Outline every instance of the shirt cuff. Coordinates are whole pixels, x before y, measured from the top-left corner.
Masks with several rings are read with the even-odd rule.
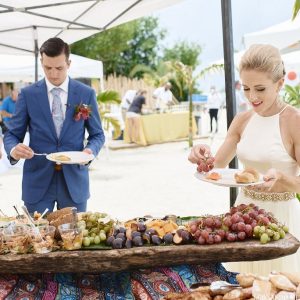
[[[12,165],[16,164],[19,160],[16,160],[16,159],[11,156],[13,155],[11,155],[13,151],[14,151],[16,147],[13,147],[10,152],[9,159],[9,160],[11,164]]]

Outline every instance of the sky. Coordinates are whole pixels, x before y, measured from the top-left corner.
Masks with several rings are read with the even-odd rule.
[[[221,0],[183,0],[182,2],[172,6],[153,14],[159,18],[160,27],[167,29],[168,34],[163,44],[168,47],[173,45],[177,42],[182,40],[196,43],[202,46],[202,52],[200,56],[201,67],[204,67],[215,61],[223,59],[222,21],[221,10]],[[235,51],[244,50],[243,39],[244,34],[264,29],[268,27],[287,20],[291,18],[293,9],[294,0],[232,0],[232,10],[233,46]],[[216,84],[221,90],[224,80],[218,76],[211,76],[202,83],[202,88],[206,90],[212,84]]]

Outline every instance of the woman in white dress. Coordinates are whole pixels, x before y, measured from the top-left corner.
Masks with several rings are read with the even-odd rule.
[[[239,70],[244,92],[252,108],[250,111],[240,113],[233,119],[224,142],[215,155],[214,167],[221,168],[226,167],[236,154],[245,167],[251,167],[264,174],[265,184],[242,189],[234,205],[254,203],[267,211],[272,212],[277,219],[288,226],[291,233],[300,240],[300,204],[294,193],[300,193],[300,179],[299,175],[300,155],[300,112],[295,108],[285,103],[280,99],[279,92],[283,85],[285,73],[284,66],[278,49],[269,45],[253,45],[246,51],[241,60]],[[300,272],[300,250],[296,254],[274,260],[255,262],[243,262],[231,264],[231,269],[238,272],[251,272],[265,275],[273,270],[295,272]],[[203,157],[200,153],[200,149],[204,150],[206,155],[210,155],[210,148],[205,145],[197,145],[192,150],[188,159],[193,163],[203,162]]]

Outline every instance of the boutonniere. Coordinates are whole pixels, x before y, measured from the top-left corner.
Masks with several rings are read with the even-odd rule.
[[[90,105],[80,103],[80,104],[75,106],[74,120],[77,121],[79,121],[81,119],[86,120],[90,117],[92,110]]]

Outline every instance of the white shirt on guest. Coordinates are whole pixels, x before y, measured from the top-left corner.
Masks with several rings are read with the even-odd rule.
[[[64,115],[65,116],[67,105],[68,93],[69,77],[67,76],[65,80],[60,86],[57,86],[53,85],[45,76],[45,80],[47,88],[47,92],[50,106],[50,110],[52,113],[53,96],[51,92],[52,89],[55,88],[59,88],[61,89],[60,94],[61,101],[62,103],[62,107]]]

